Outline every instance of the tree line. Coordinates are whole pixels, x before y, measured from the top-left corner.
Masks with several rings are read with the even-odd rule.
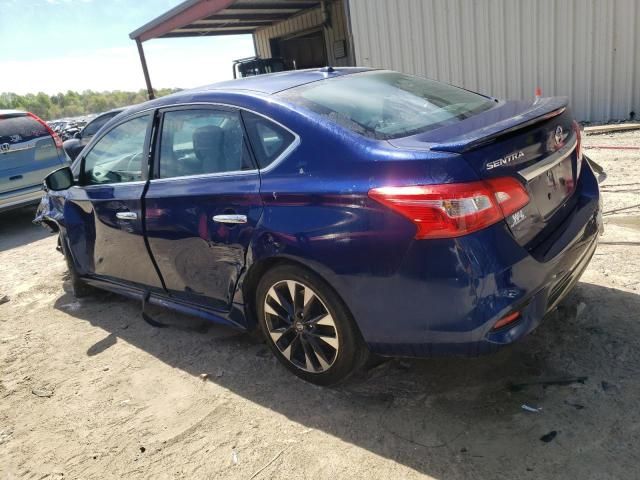
[[[12,109],[28,111],[33,113],[46,120],[100,113],[115,108],[141,103],[148,99],[146,90],[139,90],[138,92],[110,91],[99,92],[87,90],[82,92],[69,91],[52,95],[48,95],[42,92],[35,94],[20,95],[8,92],[0,93],[0,109]],[[154,91],[157,98],[178,91],[178,89],[159,89]]]

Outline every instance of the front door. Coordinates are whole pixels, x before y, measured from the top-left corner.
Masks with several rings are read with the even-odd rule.
[[[67,192],[64,209],[67,242],[77,269],[80,275],[126,284],[143,289],[159,290],[162,285],[146,248],[143,233],[142,198],[146,180],[147,155],[152,114],[143,114],[118,124],[101,137],[81,161],[79,185],[71,187]]]
[[[259,193],[259,176],[248,149],[242,122],[238,111],[219,107],[192,106],[163,110],[161,121],[161,128],[155,148],[153,175],[145,199],[146,232],[151,251],[171,296],[178,301],[224,312],[230,310],[238,279],[245,265],[245,257],[253,232],[262,212],[262,204]]]

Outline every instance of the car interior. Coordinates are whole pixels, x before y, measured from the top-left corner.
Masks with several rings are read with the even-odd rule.
[[[165,118],[160,148],[159,177],[166,178],[213,173],[240,171],[254,168],[244,146],[242,125],[235,118],[227,115],[193,113],[190,118],[184,115],[185,111],[175,112],[184,118]]]

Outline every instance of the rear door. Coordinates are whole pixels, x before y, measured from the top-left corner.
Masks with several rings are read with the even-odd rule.
[[[170,295],[179,301],[221,311],[230,311],[239,276],[245,267],[247,250],[255,227],[262,213],[262,202],[259,194],[260,178],[249,151],[240,114],[236,109],[218,107],[191,106],[165,109],[161,113],[161,128],[155,148],[153,174],[145,198],[145,227],[150,248]]]
[[[147,177],[147,167],[152,117],[152,113],[144,113],[123,121],[101,136],[80,159],[79,185],[71,187],[67,192],[64,208],[64,217],[66,228],[66,238],[78,271],[81,275],[132,286],[141,290],[162,290],[162,285],[146,248],[143,232],[143,218],[142,199]]]
[[[21,192],[32,190],[39,190],[45,176],[53,170],[65,163],[65,156],[56,145],[52,136],[44,125],[34,118],[25,113],[0,114],[0,197],[17,194]]]

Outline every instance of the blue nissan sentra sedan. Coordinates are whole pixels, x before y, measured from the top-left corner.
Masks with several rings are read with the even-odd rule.
[[[68,263],[75,295],[80,296],[97,287],[163,306],[245,330],[260,329],[277,358],[291,371],[307,381],[325,385],[343,380],[362,365],[369,353],[388,356],[478,355],[516,341],[534,329],[574,286],[594,253],[602,222],[597,180],[581,152],[580,130],[563,98],[545,98],[534,101],[503,101],[434,81],[390,71],[332,67],[259,76],[185,91],[124,110],[100,130],[71,166],[52,173],[46,180],[46,192],[37,219],[59,232],[60,245]]]

